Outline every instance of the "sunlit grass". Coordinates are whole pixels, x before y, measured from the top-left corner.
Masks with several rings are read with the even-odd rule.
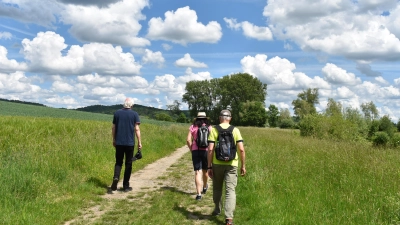
[[[394,149],[378,149],[371,147],[368,143],[338,142],[300,137],[298,131],[247,127],[241,129],[247,156],[247,175],[239,178],[235,216],[235,224],[400,224],[400,153]],[[77,217],[81,211],[94,205],[106,205],[105,199],[101,198],[110,184],[114,166],[114,149],[111,142],[111,117],[97,120],[72,118],[14,116],[0,116],[0,217],[1,224],[61,224],[65,221]],[[144,189],[139,193],[133,193],[124,200],[118,201],[110,211],[107,207],[100,208],[106,212],[94,224],[221,224],[224,216],[210,217],[213,206],[211,188],[200,203],[193,199],[194,188],[190,154],[186,153],[181,160],[168,169],[169,175],[163,175],[157,184],[163,186],[155,191]],[[136,161],[133,168],[134,172],[185,145],[188,125],[178,125],[169,123],[157,124],[143,122],[141,126],[143,141],[143,159]],[[189,192],[180,186],[189,181]],[[77,221],[76,224],[87,224],[87,221]]]
[[[12,116],[1,116],[0,121],[0,181],[3,185],[0,186],[0,206],[1,210],[0,221],[5,224],[56,224],[62,221],[75,216],[82,207],[100,200],[99,195],[104,194],[111,181],[114,163],[114,149],[112,145],[111,130],[111,122],[57,118],[22,117]],[[135,163],[133,171],[137,171],[149,163],[154,161],[171,153],[177,148],[182,146],[185,138],[186,126],[173,125],[169,126],[161,126],[145,123],[141,125],[143,148],[143,158]],[[158,135],[161,133],[169,134],[166,136]]]

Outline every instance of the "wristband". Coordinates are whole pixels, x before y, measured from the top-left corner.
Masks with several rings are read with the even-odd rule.
[[[212,167],[208,167],[208,169],[212,169]]]

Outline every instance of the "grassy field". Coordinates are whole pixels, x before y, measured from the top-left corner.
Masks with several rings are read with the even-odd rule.
[[[240,127],[247,154],[247,176],[239,178],[235,219],[236,224],[400,224],[400,155],[398,150],[374,148],[366,144],[326,141],[300,137],[297,131],[273,129]],[[78,112],[73,118],[65,118],[65,114],[43,116],[44,112],[30,116],[18,114],[27,108],[32,111],[38,106],[26,106],[22,109],[17,107],[13,110],[5,110],[1,101],[0,110],[0,181],[0,207],[1,211],[0,220],[2,224],[60,224],[79,215],[79,210],[105,201],[99,196],[104,194],[112,176],[114,151],[111,144],[111,118],[107,115],[97,115]],[[201,203],[196,202],[186,193],[172,189],[163,189],[149,194],[146,201],[129,202],[120,200],[115,209],[106,214],[97,224],[221,224],[224,215],[216,218],[206,216],[210,211],[202,211],[201,204],[212,208],[211,191]],[[147,164],[167,155],[185,144],[188,125],[160,124],[143,123],[141,126],[145,158],[135,163],[134,171],[139,170]],[[192,176],[190,169],[180,167],[181,163],[172,169],[182,176]],[[107,119],[93,119],[98,116],[107,116]],[[177,175],[170,178],[179,180],[183,178]],[[182,160],[190,160],[187,154]],[[193,210],[197,216],[193,218]]]

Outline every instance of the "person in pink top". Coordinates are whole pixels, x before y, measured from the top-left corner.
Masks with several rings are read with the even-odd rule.
[[[205,112],[199,112],[192,125],[190,126],[187,138],[187,145],[191,151],[192,155],[193,169],[194,167],[195,175],[196,196],[196,200],[202,200],[202,194],[206,194],[208,187],[207,163],[208,164],[207,158],[208,152],[208,147],[198,147],[196,142],[199,128],[204,125],[208,127],[208,133],[210,133],[211,129],[210,121],[208,119]]]

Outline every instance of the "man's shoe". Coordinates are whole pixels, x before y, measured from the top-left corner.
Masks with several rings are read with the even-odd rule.
[[[132,191],[132,187],[124,187],[123,190],[125,192],[127,192]]]
[[[118,178],[114,178],[112,183],[111,188],[112,191],[116,191],[117,190],[117,186],[119,179]]]
[[[202,196],[201,195],[197,195],[196,198],[196,200],[201,200],[202,198]]]
[[[231,219],[226,219],[226,225],[233,225],[233,220]]]
[[[202,194],[206,194],[206,193],[208,189],[208,183],[207,186],[204,188],[203,189]]]

